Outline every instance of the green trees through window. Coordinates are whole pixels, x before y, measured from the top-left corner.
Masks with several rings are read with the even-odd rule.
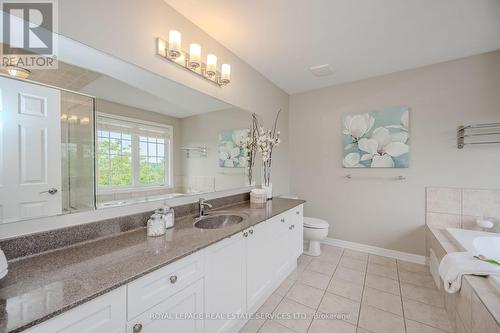
[[[166,170],[166,152],[169,147],[169,139],[167,135],[161,135],[161,132],[156,132],[144,131],[145,135],[141,135],[125,127],[123,131],[120,131],[118,126],[113,126],[113,129],[109,129],[105,124],[100,126],[98,121],[97,139],[98,169],[98,185],[101,189],[118,187],[122,188],[161,185],[167,185],[168,180]]]

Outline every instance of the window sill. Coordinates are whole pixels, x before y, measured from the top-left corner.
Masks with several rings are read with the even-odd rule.
[[[172,185],[156,185],[154,186],[134,187],[120,188],[98,189],[96,192],[97,195],[102,195],[120,193],[132,193],[145,192],[166,189],[164,190],[172,189],[175,187]]]

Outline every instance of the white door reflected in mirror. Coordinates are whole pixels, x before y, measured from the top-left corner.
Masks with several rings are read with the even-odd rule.
[[[11,79],[0,77],[1,100],[0,155],[0,221],[5,222],[42,216],[61,214],[62,209],[61,193],[56,189],[61,188],[61,136],[60,113],[60,90]]]

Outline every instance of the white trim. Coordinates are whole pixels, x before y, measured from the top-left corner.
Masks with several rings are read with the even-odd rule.
[[[145,125],[148,126],[173,130],[173,126],[171,125],[147,121],[139,118],[135,118],[124,116],[112,114],[100,111],[98,113],[96,110],[96,116],[98,116],[106,118],[119,120],[132,123]]]
[[[387,249],[369,245],[331,238],[326,238],[322,243],[358,251],[392,258],[415,263],[420,264],[427,265],[426,257],[410,253]]]

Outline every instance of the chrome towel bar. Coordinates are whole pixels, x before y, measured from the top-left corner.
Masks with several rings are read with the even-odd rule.
[[[388,177],[380,176],[363,176],[357,175],[347,174],[346,173],[345,178],[350,180],[351,179],[355,178],[364,179],[370,179],[387,180],[391,180],[402,181],[407,179],[406,177],[401,175],[395,176],[386,176]]]
[[[500,144],[500,122],[494,123],[473,124],[464,126],[459,126],[457,130],[457,149],[463,149],[467,145],[475,145],[496,144]],[[485,138],[480,141],[473,141],[473,139],[479,137]],[[466,140],[467,139],[472,139],[472,141]]]

